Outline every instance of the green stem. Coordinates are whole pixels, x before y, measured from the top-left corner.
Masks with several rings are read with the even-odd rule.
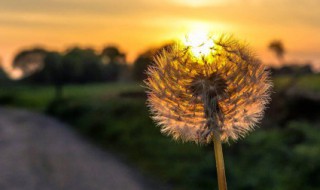
[[[222,149],[221,139],[220,138],[220,134],[215,134],[213,139],[214,145],[215,156],[216,164],[217,171],[218,181],[219,190],[227,190],[227,185],[225,172],[224,161]]]

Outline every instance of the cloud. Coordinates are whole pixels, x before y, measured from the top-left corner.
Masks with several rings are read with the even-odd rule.
[[[197,7],[212,6],[218,6],[230,4],[232,2],[234,2],[234,0],[166,0],[175,4],[183,6]]]
[[[31,13],[29,12],[37,13],[60,14],[60,13],[67,14],[83,13],[86,14],[111,14],[113,15],[134,13],[145,10],[152,7],[154,3],[148,3],[144,0],[136,0],[138,1],[130,0],[103,0],[95,0],[87,1],[81,0],[77,1],[73,0],[66,1],[56,0],[12,0],[8,1],[0,1],[0,11],[8,11],[16,13]]]
[[[12,15],[18,15],[35,14],[50,15],[53,17],[58,17],[62,15],[67,16],[81,17],[86,16],[94,19],[99,17],[120,18],[131,17],[133,22],[137,22],[146,18],[167,16],[176,17],[184,17],[188,19],[202,19],[208,21],[214,21],[236,23],[256,23],[263,24],[290,25],[294,24],[314,26],[317,27],[320,25],[320,14],[318,14],[318,7],[320,7],[320,1],[316,0],[310,0],[306,1],[300,0],[168,0],[162,1],[136,0],[71,0],[67,1],[63,0],[12,0],[8,1],[0,1],[0,12],[5,13],[10,13],[8,17],[9,21]]]

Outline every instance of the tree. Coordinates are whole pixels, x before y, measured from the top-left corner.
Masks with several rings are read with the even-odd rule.
[[[158,53],[164,49],[169,50],[173,44],[174,43],[170,42],[159,47],[153,48],[152,48],[139,55],[137,59],[134,61],[133,70],[133,76],[135,80],[141,81],[145,79],[146,79],[146,72],[148,65],[150,65],[153,61],[153,57],[158,54]]]
[[[114,46],[108,46],[104,48],[101,54],[101,58],[102,58],[104,64],[113,63],[124,64],[126,62],[126,58],[124,53],[120,52],[118,48]]]
[[[280,40],[276,40],[272,41],[269,45],[269,48],[277,57],[280,63],[281,62],[283,61],[283,59],[285,51],[283,44]]]
[[[8,83],[10,80],[7,74],[3,68],[0,62],[0,85]]]
[[[126,65],[126,57],[124,53],[120,52],[118,48],[114,46],[108,46],[104,48],[100,56],[103,64],[103,76],[104,80],[109,81],[114,81],[118,80],[120,75],[124,75],[120,72],[125,71]]]
[[[47,54],[47,55],[44,62],[45,62],[45,66],[43,70],[45,76],[48,76],[50,83],[54,85],[55,87],[55,98],[57,99],[61,99],[63,95],[63,87],[65,83],[64,79],[63,81],[62,68],[63,68],[62,61],[62,56],[57,52],[51,52]]]
[[[16,55],[13,62],[13,67],[22,71],[23,75],[24,76],[28,76],[42,69],[43,63],[45,57],[47,52],[45,49],[41,48],[32,48],[34,49],[29,49],[23,50]]]
[[[102,77],[102,66],[100,58],[93,49],[83,49],[76,47],[75,48],[69,49],[65,54],[62,59],[62,70],[63,80],[68,83],[85,83],[92,82],[101,81]]]
[[[21,80],[24,82],[35,84],[48,85],[54,85],[55,89],[55,97],[58,99],[62,97],[62,88],[64,83],[62,73],[62,56],[57,52],[46,52],[46,56],[44,58],[43,63],[41,69],[36,71],[32,74],[28,76],[26,76]]]

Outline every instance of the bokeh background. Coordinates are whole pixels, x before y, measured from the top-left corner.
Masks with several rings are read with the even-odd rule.
[[[0,101],[2,108],[14,107],[48,115],[70,125],[72,129],[97,146],[122,158],[128,165],[136,167],[141,173],[172,189],[211,189],[216,186],[216,175],[212,145],[200,146],[190,143],[175,142],[169,137],[164,137],[149,116],[143,84],[146,67],[152,63],[152,57],[163,48],[170,46],[173,40],[182,39],[186,33],[194,31],[209,31],[215,33],[230,33],[249,44],[259,58],[271,71],[274,84],[272,99],[259,128],[241,140],[224,145],[227,178],[229,189],[320,189],[320,16],[319,12],[320,1],[316,0],[172,0],[157,1],[137,0],[71,0],[67,1],[57,0],[12,0],[0,2]]]

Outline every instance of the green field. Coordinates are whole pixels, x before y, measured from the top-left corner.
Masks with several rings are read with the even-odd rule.
[[[15,85],[7,86],[0,88],[0,100],[2,104],[14,105],[18,107],[29,108],[33,110],[41,111],[45,111],[48,105],[54,98],[55,94],[53,86],[47,86]],[[123,92],[128,92],[143,91],[142,86],[136,83],[116,83],[112,84],[95,84],[73,85],[65,85],[63,92],[63,96],[66,98],[76,100],[83,102],[99,102],[104,101],[112,97],[116,97]]]
[[[211,189],[216,187],[216,177],[213,150],[212,145],[200,146],[190,143],[175,142],[171,138],[161,135],[159,129],[150,118],[145,103],[144,89],[137,83],[117,83],[113,84],[77,85],[65,86],[64,98],[60,100],[54,100],[54,91],[52,87],[18,86],[7,87],[0,92],[0,101],[7,106],[23,107],[49,114],[71,124],[73,128],[99,145],[113,152],[124,159],[129,163],[138,167],[144,173],[170,185],[175,189]],[[293,120],[280,128],[276,123],[272,126],[264,126],[251,133],[247,138],[224,145],[226,168],[229,189],[277,189],[281,190],[292,189],[320,189],[320,141],[319,124],[306,121],[297,121]],[[319,75],[314,78],[301,78],[297,84],[299,88],[320,92]],[[288,79],[279,77],[275,82],[275,89],[281,88]]]
[[[320,92],[320,76],[319,74],[317,75],[313,75],[301,76],[297,78],[297,82],[295,83],[295,87],[301,90],[304,90],[316,92]],[[292,79],[293,81],[292,77],[288,76],[280,76],[282,77],[277,77],[274,81],[276,90],[280,89],[290,82]]]

